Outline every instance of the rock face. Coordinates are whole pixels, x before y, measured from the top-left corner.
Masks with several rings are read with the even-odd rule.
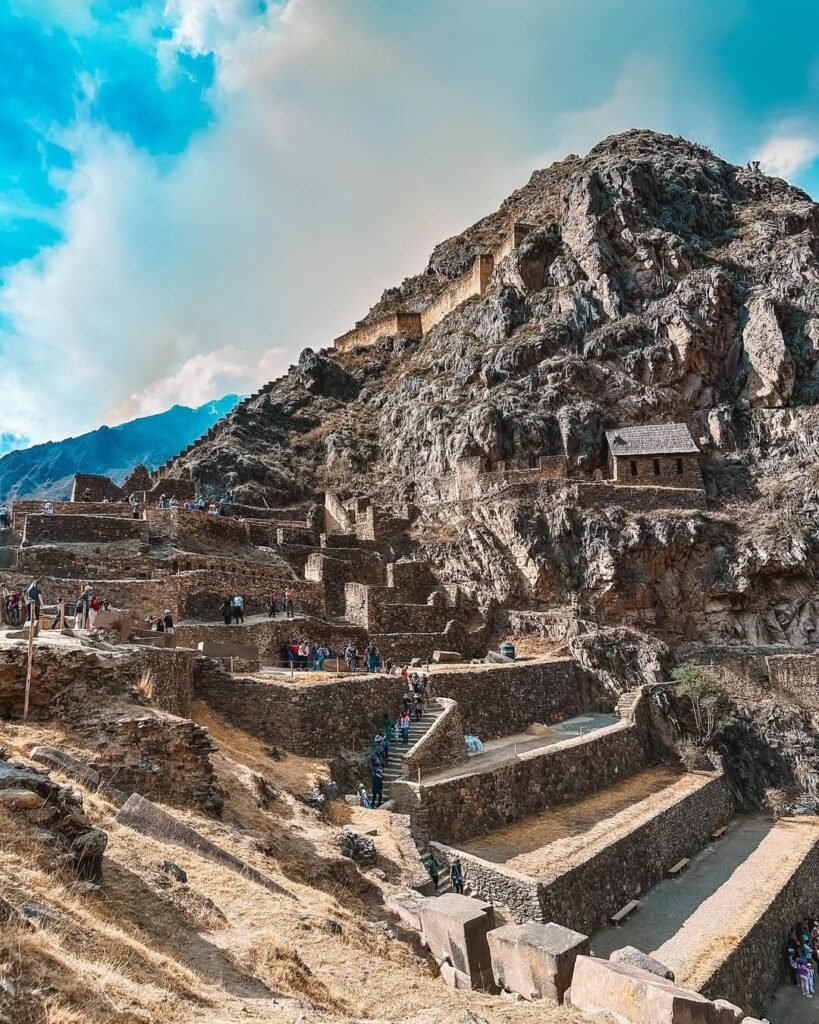
[[[371,467],[379,478],[410,492],[428,476],[446,474],[460,455],[482,453],[495,460],[523,453],[567,454],[573,465],[600,466],[603,455],[603,427],[655,419],[681,419],[695,425],[695,437],[707,432],[711,412],[720,413],[722,437],[748,429],[748,413],[812,399],[817,381],[819,297],[813,278],[818,210],[806,194],[778,179],[730,165],[696,144],[646,131],[633,131],[604,140],[584,158],[573,157],[539,171],[495,212],[433,250],[427,270],[385,293],[364,319],[368,323],[398,309],[421,311],[481,253],[501,253],[512,222],[526,223],[529,232],[509,254],[498,260],[484,296],[459,306],[419,340],[397,336],[363,350],[305,352],[290,373],[224,419],[212,439],[178,461],[177,469],[207,485],[231,484],[246,497],[265,495],[270,502],[300,497],[342,468]]]

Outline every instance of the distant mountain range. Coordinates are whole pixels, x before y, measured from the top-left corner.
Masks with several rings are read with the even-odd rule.
[[[104,426],[80,436],[11,451],[0,458],[0,500],[19,498],[45,498],[62,501],[69,497],[74,472],[104,474],[119,484],[134,466],[141,463],[151,470],[162,464],[208,430],[209,426],[230,412],[240,399],[238,395],[229,395],[194,409],[178,405],[160,414],[141,418],[113,427]]]

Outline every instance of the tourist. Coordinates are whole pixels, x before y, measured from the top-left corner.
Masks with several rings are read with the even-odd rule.
[[[406,708],[404,708],[401,713],[398,720],[398,727],[402,744],[406,746],[409,742],[410,721],[410,717]]]
[[[380,732],[375,735],[373,742],[371,754],[372,758],[377,758],[382,765],[386,764],[388,757],[384,734]]]
[[[131,513],[133,519],[140,519],[140,506],[137,500],[132,500],[131,507]]]
[[[313,646],[311,654],[312,656],[312,665],[313,671],[323,671],[323,665],[327,655],[324,645],[318,644]]]
[[[234,622],[238,624],[241,620],[243,624],[243,597],[240,595],[235,595],[232,600],[232,611]]]
[[[9,524],[9,515],[7,507],[5,504],[0,504],[0,529],[6,529]]]
[[[10,625],[15,626],[21,624],[21,616],[25,605],[24,596],[19,592],[10,592],[4,586],[3,591],[6,621]]]
[[[93,594],[89,603],[88,621],[90,628],[93,628],[97,615],[102,608],[102,601],[97,594]]]
[[[370,641],[365,650],[365,659],[366,671],[369,673],[376,671],[380,664],[380,657],[378,648],[374,642]]]
[[[152,623],[152,629],[155,631],[164,633],[165,630],[164,621],[162,617],[157,616],[157,617],[151,619]]]
[[[307,640],[302,640],[298,646],[298,668],[303,671],[308,671],[308,666],[310,654],[310,646]]]
[[[357,649],[354,643],[350,641],[344,651],[344,660],[349,671],[354,673],[357,671],[358,661],[358,654]]]
[[[370,808],[371,804],[364,786],[363,783],[358,783],[358,792],[359,806],[365,808]]]
[[[463,871],[460,859],[457,856],[450,866],[450,879],[453,891],[457,894],[463,894]]]
[[[28,621],[39,620],[41,608],[43,603],[43,595],[37,580],[33,580],[25,593],[27,617]]]
[[[433,882],[434,888],[434,892],[437,893],[439,885],[439,876],[441,865],[436,858],[434,854],[430,854],[424,864]]]
[[[174,622],[170,609],[165,609],[163,618],[164,630],[167,633],[174,634]]]
[[[166,509],[168,506],[168,501],[166,496],[164,493],[160,495],[159,502],[159,509]]]
[[[383,799],[383,766],[380,759],[374,756],[371,760],[371,788],[372,794],[371,807],[376,808],[381,806]]]
[[[275,596],[271,595],[268,600],[268,618],[275,618],[277,611],[277,600]]]
[[[294,616],[294,600],[295,596],[293,591],[289,586],[285,591],[285,602],[287,617],[292,619]]]
[[[75,628],[86,628],[88,624],[91,598],[92,597],[90,584],[85,586],[75,605]]]
[[[221,615],[225,625],[229,626],[232,621],[233,609],[230,597],[226,596],[223,600],[221,607]]]
[[[385,741],[385,745],[387,760],[389,757],[389,751],[393,739],[395,723],[391,716],[386,712],[385,712],[382,719],[382,731]]]
[[[44,501],[42,508],[42,515],[54,515],[54,509],[53,504],[49,501]]]
[[[812,998],[814,993],[814,974],[812,966],[809,961],[806,961],[804,957],[799,957],[797,969],[800,987],[802,994],[808,998]]]

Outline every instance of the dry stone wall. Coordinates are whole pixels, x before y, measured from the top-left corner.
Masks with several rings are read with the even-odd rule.
[[[734,807],[729,785],[723,775],[716,775],[695,793],[682,796],[677,802],[600,850],[593,851],[584,861],[556,874],[548,881],[539,881],[472,855],[442,847],[448,861],[458,852],[464,865],[467,884],[480,896],[508,907],[514,920],[520,922],[527,920],[554,921],[591,935],[614,913],[637,895],[646,892],[664,877],[669,869],[685,857],[690,857],[704,846],[715,829],[731,819]]]
[[[127,518],[77,514],[69,516],[27,514],[23,528],[23,544],[60,543],[67,544],[81,542],[108,543],[129,540],[148,542],[148,526],[144,521]]]
[[[99,502],[52,502],[55,516],[78,515],[95,515],[114,516],[122,518],[132,518],[131,506],[127,503],[108,501]],[[15,499],[12,504],[12,515],[23,517],[28,514],[41,514],[44,501],[38,500],[25,500]]]
[[[538,812],[548,807],[578,800],[625,778],[647,766],[648,756],[641,731],[633,722],[623,721],[586,737],[565,741],[548,748],[527,752],[490,768],[468,772],[468,766],[457,776],[420,785],[406,781],[393,784],[392,793],[401,812],[412,814],[413,822],[423,819],[425,833],[446,844],[462,841]]]
[[[410,779],[415,778],[418,771],[423,773],[437,769],[449,767],[467,760],[464,725],[457,702],[444,698],[440,698],[445,706],[442,714],[426,734],[405,755],[402,762],[403,774]]]
[[[74,477],[70,498],[71,502],[85,501],[96,502],[103,502],[107,500],[113,502],[119,501],[124,495],[122,489],[118,486],[108,477],[101,475],[78,473]]]

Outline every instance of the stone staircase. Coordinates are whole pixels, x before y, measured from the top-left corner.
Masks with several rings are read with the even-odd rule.
[[[630,718],[633,707],[640,695],[640,690],[633,690],[622,693],[619,698],[616,707],[615,712],[619,718]]]
[[[442,714],[444,709],[437,698],[432,698],[426,705],[421,721],[412,720],[409,732],[409,744],[405,747],[399,742],[392,744],[390,760],[384,771],[383,790],[384,801],[390,800],[391,784],[399,779],[403,778],[402,765],[403,755],[422,739]]]

